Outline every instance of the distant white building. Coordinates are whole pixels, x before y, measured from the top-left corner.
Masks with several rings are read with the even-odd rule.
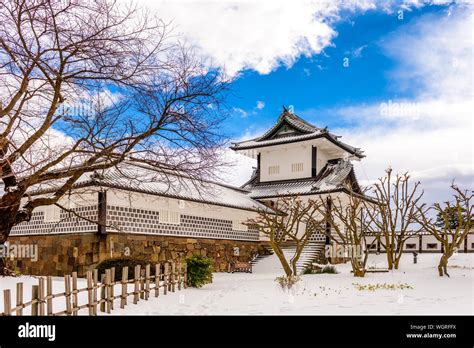
[[[257,166],[250,179],[240,188],[203,180],[197,181],[184,175],[155,170],[149,167],[125,163],[116,168],[85,175],[78,181],[71,193],[61,199],[58,206],[40,207],[34,211],[31,220],[13,228],[9,243],[33,243],[39,246],[39,261],[13,260],[22,271],[35,274],[62,274],[76,271],[81,275],[102,261],[110,258],[127,257],[145,259],[151,262],[180,259],[195,254],[210,256],[214,259],[216,270],[224,271],[236,260],[247,261],[266,250],[265,238],[243,223],[261,210],[273,212],[269,207],[278,197],[291,196],[301,196],[305,198],[347,195],[350,191],[361,193],[351,161],[360,160],[365,156],[361,150],[344,143],[326,129],[315,127],[284,108],[276,123],[260,137],[233,144],[232,150],[257,160]],[[326,234],[312,236],[312,243],[320,246],[319,251],[328,241]],[[30,194],[48,195],[48,187],[43,187]]]

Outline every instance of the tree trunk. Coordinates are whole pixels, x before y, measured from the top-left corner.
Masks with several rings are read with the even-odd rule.
[[[351,263],[354,276],[355,277],[364,277],[366,272],[365,267],[361,265],[358,259],[351,258]]]
[[[386,253],[388,265],[388,269],[391,270],[393,269],[393,251],[391,246],[387,246],[386,249]]]
[[[401,257],[401,252],[397,255],[396,256],[394,264],[394,269],[398,270],[399,269],[399,265]]]
[[[7,240],[14,225],[15,217],[18,210],[18,205],[12,204],[9,207],[8,203],[9,201],[4,197],[0,201],[0,244],[3,246]],[[6,267],[6,259],[0,257],[0,275],[8,275]],[[7,208],[1,208],[3,206]]]
[[[449,277],[449,275],[447,272],[448,261],[451,253],[447,252],[449,253],[444,253],[441,258],[438,266],[439,276],[443,276],[445,275]]]
[[[275,253],[279,259],[281,263],[287,277],[289,277],[293,274],[292,270],[287,261],[283,253],[283,252],[277,243],[273,242],[271,242],[271,245]]]

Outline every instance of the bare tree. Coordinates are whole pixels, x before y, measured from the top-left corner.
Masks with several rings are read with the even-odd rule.
[[[219,105],[227,85],[223,74],[209,70],[191,51],[170,35],[166,24],[133,7],[127,7],[108,0],[70,0],[64,1],[42,0],[0,0],[0,178],[4,188],[0,198],[0,245],[6,241],[13,226],[30,219],[34,209],[40,206],[56,204],[84,174],[115,167],[126,160],[138,162],[171,172],[184,172],[193,178],[212,177],[215,168],[222,164],[218,156],[223,140],[218,131],[220,120]],[[51,194],[44,196],[27,195],[31,190],[46,186],[51,189]]]
[[[474,194],[471,190],[461,190],[458,186],[453,183],[451,187],[454,191],[454,202],[445,202],[443,207],[440,203],[436,203],[430,207],[423,205],[419,208],[419,221],[423,228],[438,240],[443,246],[443,253],[438,266],[439,276],[448,275],[447,268],[449,259],[459,248],[469,233],[472,226],[472,214],[473,206],[470,204]],[[439,218],[438,220],[428,215],[434,211]],[[439,224],[440,220],[445,223],[441,226]],[[456,220],[452,220],[454,215]]]
[[[366,210],[371,221],[369,227],[381,245],[385,248],[389,269],[398,269],[400,260],[402,256],[404,244],[408,238],[420,232],[421,228],[417,221],[419,212],[417,208],[418,203],[424,193],[419,191],[420,182],[418,181],[411,185],[409,173],[405,173],[401,175],[397,174],[393,181],[392,172],[390,168],[386,170],[387,175],[381,178],[373,185],[372,190],[376,200],[379,202],[375,210],[369,209]],[[366,202],[366,206],[372,203]]]
[[[317,200],[309,200],[305,202],[299,197],[284,197],[279,199],[275,202],[276,214],[265,211],[260,211],[255,219],[249,219],[246,223],[257,229],[262,233],[269,237],[270,244],[281,263],[287,277],[297,276],[297,263],[305,246],[306,246],[311,236],[315,233],[324,233],[325,219],[319,212],[321,203]],[[296,247],[295,253],[290,260],[286,260],[282,247],[288,241],[294,242]]]
[[[350,259],[354,277],[364,277],[366,272],[366,265],[370,248],[375,241],[375,238],[369,246],[367,246],[366,236],[369,231],[368,227],[370,220],[367,209],[374,209],[373,202],[368,202],[366,198],[358,194],[352,193],[344,196],[343,200],[339,195],[335,198],[331,198],[331,210],[326,214],[326,218],[329,222],[335,234],[330,236],[336,242],[346,248]]]

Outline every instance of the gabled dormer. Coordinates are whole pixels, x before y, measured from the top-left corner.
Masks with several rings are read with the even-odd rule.
[[[232,149],[241,154],[257,159],[257,168],[255,174],[257,182],[289,181],[316,177],[330,160],[358,160],[364,157],[361,150],[339,141],[339,137],[331,133],[325,128],[319,128],[302,119],[288,109],[284,107],[275,124],[260,137],[233,144]]]

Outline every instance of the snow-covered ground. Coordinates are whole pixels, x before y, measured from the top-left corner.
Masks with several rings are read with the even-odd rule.
[[[413,258],[410,253],[403,256],[400,270],[383,273],[370,273],[364,278],[356,278],[351,275],[349,263],[335,266],[340,274],[303,275],[296,287],[289,292],[281,290],[274,279],[283,273],[275,256],[268,257],[259,263],[252,274],[240,273],[233,274],[219,273],[214,274],[214,282],[199,289],[191,288],[156,298],[151,296],[149,301],[142,300],[136,305],[130,303],[124,310],[120,309],[118,299],[112,315],[127,315],[156,314],[161,315],[230,314],[326,314],[410,314],[474,314],[474,254],[460,254],[452,256],[448,271],[452,277],[438,277],[436,267],[440,254],[422,254],[418,256],[418,264],[413,264]],[[25,292],[29,293],[30,286],[37,283],[36,278],[24,276],[20,278],[0,278],[0,289],[9,288],[13,290],[12,298],[15,299],[15,282],[22,281],[25,285]],[[386,266],[385,255],[370,255],[369,265],[382,268]],[[54,292],[62,291],[63,285],[60,278],[56,278],[54,284]],[[383,289],[384,284],[389,286],[402,284],[410,286],[403,289]],[[374,291],[364,289],[358,291],[359,285],[378,286]],[[64,308],[64,301],[58,300],[53,311],[58,311]],[[87,296],[83,293],[78,303],[84,304]],[[3,296],[0,297],[0,307],[3,312]],[[85,287],[85,282],[81,278],[79,287]],[[120,291],[117,286],[116,293]]]

